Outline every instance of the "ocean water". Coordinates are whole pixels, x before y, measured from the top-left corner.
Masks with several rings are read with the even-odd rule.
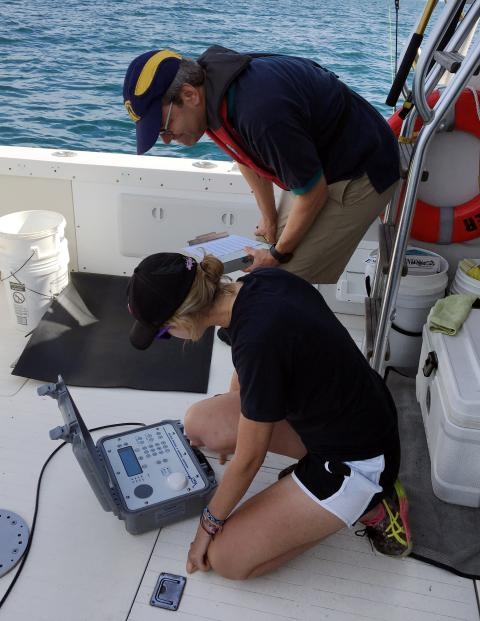
[[[76,150],[135,153],[135,130],[123,107],[122,88],[124,73],[130,61],[137,55],[151,49],[167,47],[194,58],[211,44],[220,44],[241,51],[279,52],[309,57],[335,72],[348,84],[367,99],[386,117],[392,112],[384,104],[394,75],[396,45],[398,58],[420,17],[424,3],[419,0],[401,0],[398,18],[398,44],[395,43],[395,4],[394,0],[272,0],[197,0],[193,3],[182,0],[141,0],[134,2],[118,0],[0,0],[0,144]],[[157,145],[150,151],[152,155],[221,159],[227,158],[211,141],[205,138],[192,148],[175,145]]]

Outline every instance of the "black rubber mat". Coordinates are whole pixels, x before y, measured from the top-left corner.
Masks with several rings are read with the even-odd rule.
[[[133,320],[127,311],[126,300],[127,277],[82,273],[71,273],[70,283],[52,304],[33,333],[12,374],[48,382],[57,381],[58,374],[62,375],[67,385],[90,387],[121,387],[148,390],[175,391],[207,393],[214,333],[212,327],[197,344],[174,338],[154,342],[148,350],[138,351],[130,344],[129,333]]]

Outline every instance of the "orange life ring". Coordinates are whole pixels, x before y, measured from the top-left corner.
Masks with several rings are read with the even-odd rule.
[[[414,218],[410,235],[417,240],[434,243],[458,243],[471,240],[480,236],[480,194],[462,204],[450,207],[444,207],[440,208],[418,199],[416,204]],[[474,95],[470,89],[465,89],[461,94],[455,105],[455,129],[469,133],[480,139],[480,121],[478,117]],[[387,121],[398,138],[403,121],[399,115],[400,108]],[[440,220],[441,210],[444,217],[446,209],[450,211],[449,216],[451,225],[445,232],[445,224],[442,229]],[[428,103],[432,108],[438,100],[440,95],[439,91],[435,91],[428,97]],[[419,116],[414,127],[414,131],[419,131],[423,122]],[[449,235],[449,239],[444,238]]]

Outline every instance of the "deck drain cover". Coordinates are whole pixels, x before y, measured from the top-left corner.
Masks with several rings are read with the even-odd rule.
[[[0,509],[0,578],[14,567],[24,554],[29,538],[29,530],[27,525],[23,519],[15,513],[4,509]]]

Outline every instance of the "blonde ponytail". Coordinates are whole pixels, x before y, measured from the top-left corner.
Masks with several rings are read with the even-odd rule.
[[[191,340],[198,340],[200,333],[198,322],[200,316],[208,313],[215,303],[219,295],[224,294],[232,294],[234,287],[230,278],[224,274],[224,268],[222,262],[212,255],[205,255],[203,259],[199,262],[194,282],[187,297],[169,321],[169,324],[174,327],[186,329]]]

